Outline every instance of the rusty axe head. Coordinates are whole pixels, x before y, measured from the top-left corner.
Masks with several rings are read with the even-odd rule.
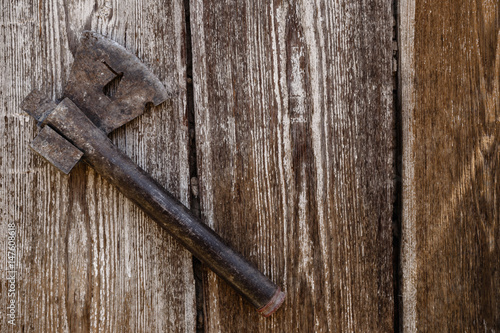
[[[166,100],[170,95],[158,78],[136,57],[119,44],[94,32],[85,31],[82,36],[80,45],[75,56],[69,80],[65,88],[64,96],[72,100],[87,116],[99,128],[108,133],[130,121],[143,113],[147,103],[159,104]],[[106,85],[117,78],[120,79],[117,89],[113,96],[108,96],[104,91]]]
[[[80,45],[76,53],[69,80],[65,88],[63,97],[68,98],[99,128],[107,134],[143,113],[147,103],[160,104],[172,95],[167,90],[158,79],[139,59],[117,43],[94,32],[85,31],[82,36]],[[82,156],[82,152],[71,143],[55,131],[45,126],[31,144],[33,149],[65,173],[69,172]],[[20,107],[35,118],[41,125],[57,104],[35,90],[28,95]],[[118,78],[120,79],[116,91],[112,96],[104,91],[107,85]]]

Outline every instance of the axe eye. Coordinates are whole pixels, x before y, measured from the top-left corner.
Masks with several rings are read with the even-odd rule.
[[[109,70],[111,72],[114,74],[114,78],[110,81],[103,87],[103,91],[104,95],[105,95],[111,99],[116,95],[118,88],[118,87],[123,76],[123,72],[118,72],[113,69],[106,61],[102,61],[102,62]]]
[[[119,73],[109,82],[103,87],[103,91],[104,95],[105,95],[111,99],[116,95],[119,85],[123,76],[123,73]]]

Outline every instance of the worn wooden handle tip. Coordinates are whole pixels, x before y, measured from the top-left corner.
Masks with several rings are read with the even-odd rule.
[[[280,287],[278,287],[278,288],[273,296],[269,302],[265,305],[256,311],[265,317],[269,317],[270,316],[280,308],[284,301],[286,296],[286,293],[282,291]]]

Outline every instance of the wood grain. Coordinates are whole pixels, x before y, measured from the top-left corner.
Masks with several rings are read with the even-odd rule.
[[[2,2],[0,16],[0,106],[0,169],[0,214],[1,218],[0,257],[6,257],[7,223],[15,222],[17,230],[16,326],[8,325],[5,313],[7,301],[6,265],[2,264],[1,301],[1,332],[116,332],[193,332],[195,328],[195,295],[191,255],[176,243],[150,219],[87,166],[79,165],[67,177],[33,153],[27,146],[35,134],[36,126],[18,107],[30,90],[38,88],[55,98],[61,97],[81,31],[87,28],[99,32],[115,40],[137,55],[165,84],[178,88],[177,96],[160,107],[150,110],[112,135],[113,141],[170,191],[187,205],[189,200],[188,189],[189,176],[185,84],[185,38],[183,1],[59,1],[7,1]]]
[[[284,287],[288,294],[284,307],[269,319],[262,318],[213,273],[207,272],[205,282],[206,332],[389,332],[393,330],[392,229],[393,177],[392,16],[391,2],[385,1],[300,1],[296,2],[212,1],[194,0],[191,4],[194,97],[198,169],[202,215],[209,224],[267,275]]]
[[[500,3],[489,0],[446,1],[406,0],[400,4],[401,95],[404,139],[402,259],[403,332],[495,332],[500,331],[500,230],[499,224],[500,166],[499,134],[500,124]]]

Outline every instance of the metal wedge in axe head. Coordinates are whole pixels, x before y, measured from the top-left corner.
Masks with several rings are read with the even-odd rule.
[[[286,294],[238,253],[226,245],[218,235],[201,221],[110,141],[107,134],[143,113],[147,103],[160,104],[168,98],[168,92],[158,79],[133,55],[120,45],[96,33],[87,31],[83,33],[80,46],[76,54],[69,80],[64,92],[64,99],[58,104],[44,97],[41,93],[34,91],[25,98],[22,108],[37,120],[42,129],[31,144],[32,149],[67,174],[81,158],[117,188],[210,268],[256,307],[258,312],[265,316],[269,316],[280,307]],[[103,92],[104,87],[118,76],[122,78],[116,92],[111,98]]]

